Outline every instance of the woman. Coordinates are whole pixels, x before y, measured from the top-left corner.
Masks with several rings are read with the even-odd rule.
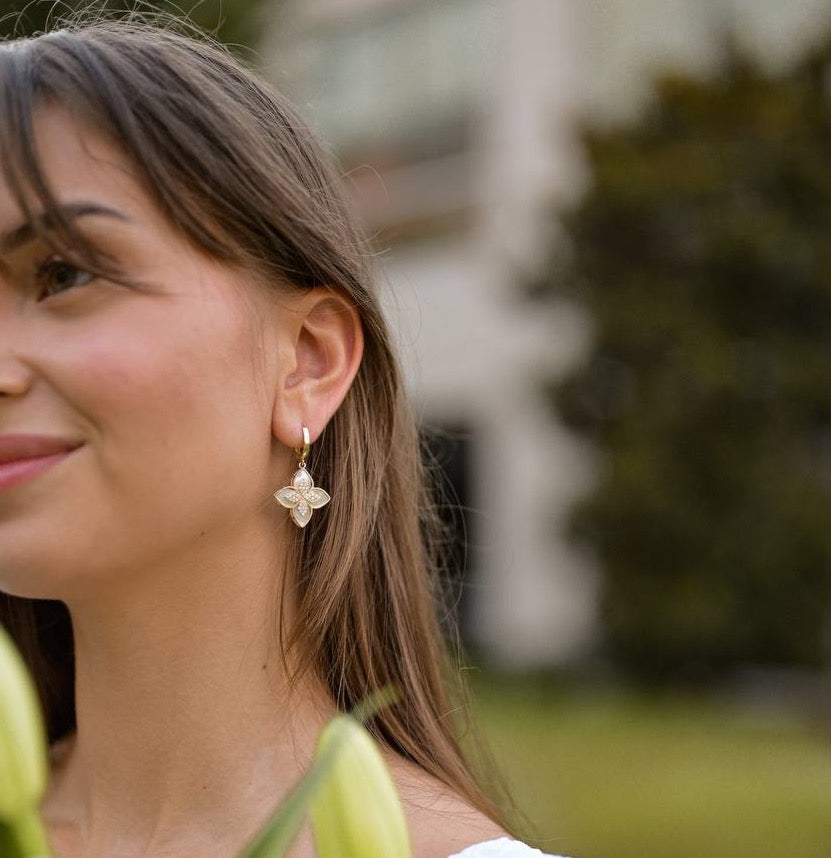
[[[0,617],[20,645],[36,677],[47,715],[54,770],[42,810],[58,858],[233,856],[244,846],[311,759],[317,733],[330,716],[390,682],[402,690],[401,701],[378,714],[372,724],[400,786],[417,858],[443,858],[466,848],[465,858],[540,854],[514,840],[469,771],[455,737],[433,602],[434,553],[422,537],[433,527],[420,470],[417,436],[368,271],[368,254],[321,148],[290,106],[221,49],[164,27],[100,20],[0,46],[0,610]],[[295,858],[314,854],[309,837],[294,846]]]

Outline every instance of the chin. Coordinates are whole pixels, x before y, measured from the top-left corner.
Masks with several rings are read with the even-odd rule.
[[[0,558],[0,592],[16,597],[30,599],[62,599],[67,584],[65,570],[52,569],[48,571],[33,564],[21,568],[6,564],[4,558]]]
[[[72,594],[90,586],[90,571],[88,563],[82,565],[73,561],[72,552],[58,539],[41,539],[28,542],[22,539],[16,539],[12,547],[0,524],[0,591],[16,597],[32,599],[57,599],[64,600]]]

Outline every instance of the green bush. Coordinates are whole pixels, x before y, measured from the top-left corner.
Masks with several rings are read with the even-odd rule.
[[[73,16],[76,10],[87,9],[107,14],[135,11],[140,14],[171,13],[180,17],[185,17],[195,25],[208,31],[218,40],[224,42],[245,59],[250,59],[250,52],[246,46],[254,45],[264,26],[263,13],[267,5],[275,9],[274,0],[268,5],[265,0],[62,0],[56,3],[51,0],[4,0],[0,9],[0,37],[29,35],[44,31],[55,20]]]
[[[831,97],[829,93],[831,42],[776,79],[730,48],[721,72],[707,81],[668,76],[658,81],[655,101],[633,127],[586,131],[584,139],[594,177],[594,187],[565,219],[572,243],[568,277],[555,264],[542,288],[582,301],[598,325],[596,340],[586,362],[550,392],[567,425],[594,440],[601,451],[602,475],[594,492],[575,508],[570,533],[595,551],[605,572],[603,611],[609,654],[634,674],[652,680],[720,673],[746,661],[820,665],[824,659],[823,635],[831,615]]]

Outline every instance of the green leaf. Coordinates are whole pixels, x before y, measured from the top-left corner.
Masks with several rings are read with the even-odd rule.
[[[344,735],[338,734],[318,757],[310,769],[280,804],[270,819],[238,858],[282,858],[293,841],[318,790],[329,776],[344,743]],[[400,695],[395,687],[390,684],[364,698],[353,708],[351,715],[363,724],[381,709],[397,701]],[[4,854],[0,849],[0,857]]]
[[[380,710],[396,702],[400,699],[400,693],[394,684],[388,684],[387,685],[361,699],[354,707],[349,714],[363,725]]]
[[[20,847],[9,826],[0,821],[0,855],[4,858],[19,858],[21,855]]]
[[[320,858],[413,858],[406,817],[394,782],[377,744],[363,725],[350,715],[341,715],[331,720],[321,734],[318,745],[318,753],[325,753],[330,744],[337,741],[343,745],[331,774],[313,799],[310,810],[316,850]]]
[[[46,858],[49,851],[49,846],[40,815],[37,809],[33,809],[20,815],[9,827],[10,835],[17,845],[17,851],[10,853],[15,856],[19,855],[23,858]],[[0,855],[5,857],[6,853],[0,850]]]
[[[311,801],[319,788],[329,775],[341,748],[342,740],[339,736],[315,762],[310,769],[281,803],[271,818],[239,858],[282,858],[299,830]]]

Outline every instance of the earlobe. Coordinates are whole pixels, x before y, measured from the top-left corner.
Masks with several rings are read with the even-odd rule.
[[[280,379],[280,389],[275,392],[273,427],[275,437],[287,446],[297,447],[302,439],[302,425],[308,426],[313,443],[344,399],[357,373],[363,354],[363,331],[358,310],[348,298],[326,287],[317,287],[302,296],[283,331],[283,341],[292,343],[286,364],[293,368]]]

